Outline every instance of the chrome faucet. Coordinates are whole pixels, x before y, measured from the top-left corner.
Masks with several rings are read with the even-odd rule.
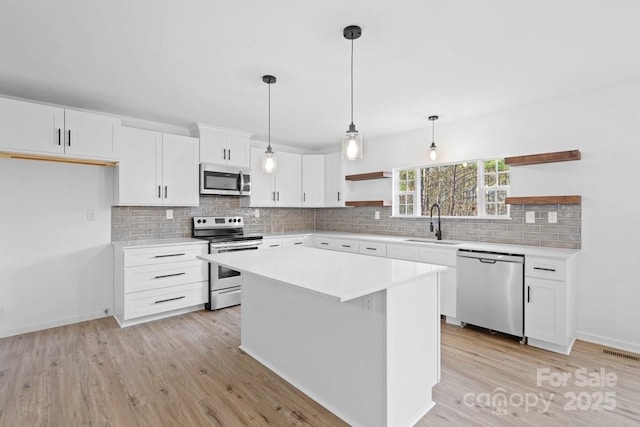
[[[439,205],[436,203],[431,206],[430,215],[431,220],[430,225],[430,232],[434,232],[433,213],[433,209],[437,207],[437,216],[438,222],[437,229],[435,233],[437,240],[442,240],[441,221],[441,216],[440,209]]]

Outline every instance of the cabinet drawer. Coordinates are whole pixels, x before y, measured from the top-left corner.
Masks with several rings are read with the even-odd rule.
[[[204,255],[208,253],[207,244],[203,242],[203,244],[193,245],[178,245],[136,249],[128,249],[124,251],[124,267],[146,265],[150,265],[195,260],[197,255]]]
[[[147,291],[126,294],[124,300],[124,316],[125,320],[169,311],[192,306],[207,302],[208,282],[201,282],[169,287]]]
[[[283,246],[283,241],[282,239],[278,239],[264,238],[262,242],[259,247],[259,249],[267,249],[281,247]]]
[[[453,267],[456,266],[456,260],[457,252],[456,250],[446,249],[420,248],[420,261],[432,264],[451,266]]]
[[[358,253],[359,251],[359,242],[355,240],[336,240],[335,243],[334,249],[339,251],[348,252]]]
[[[360,241],[359,245],[359,253],[364,254],[385,257],[387,256],[387,246],[385,243]]]
[[[525,259],[525,276],[552,280],[563,281],[566,279],[566,261],[561,259],[545,258],[532,257],[526,256]]]
[[[154,289],[178,285],[205,281],[208,280],[208,270],[206,262],[199,260],[182,262],[131,267],[125,268],[124,273],[124,292],[127,293]]]
[[[305,244],[305,239],[302,235],[301,237],[293,237],[283,238],[282,242],[283,246],[304,246]]]
[[[387,244],[387,257],[397,259],[415,261],[420,261],[420,251],[418,246],[412,245],[391,244]]]

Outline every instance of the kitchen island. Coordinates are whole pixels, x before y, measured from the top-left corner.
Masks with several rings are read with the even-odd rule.
[[[435,265],[304,247],[288,247],[270,250],[233,252],[198,256],[204,260],[243,272],[241,336],[241,349],[348,423],[355,426],[409,426],[415,424],[433,407],[432,388],[439,380],[440,364],[439,275],[446,267]]]

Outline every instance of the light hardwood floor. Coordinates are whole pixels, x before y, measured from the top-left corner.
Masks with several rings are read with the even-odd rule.
[[[345,426],[343,422],[239,350],[240,307],[213,312],[204,311],[121,329],[112,317],[8,338],[0,339],[0,426],[70,426],[93,425],[134,426]],[[437,406],[419,422],[419,426],[513,425],[640,426],[640,362],[603,354],[599,346],[578,342],[568,357],[521,345],[509,337],[489,335],[484,331],[442,324],[442,380],[433,393]],[[576,369],[617,375],[616,385],[579,387],[576,383]],[[544,368],[555,376],[563,372],[571,374],[566,386],[553,386],[547,381],[537,386],[537,371]],[[585,409],[588,399],[594,404],[606,392],[613,392],[614,411]],[[533,401],[541,393],[547,400],[553,392],[550,408],[545,412],[541,401],[534,407],[526,408],[519,398]],[[509,398],[506,405],[486,403],[485,398],[493,399],[501,392]],[[582,394],[573,411],[564,406],[571,405],[570,393]]]

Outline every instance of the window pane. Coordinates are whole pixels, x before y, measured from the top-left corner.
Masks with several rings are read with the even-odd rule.
[[[498,191],[497,194],[497,201],[501,203],[504,203],[505,199],[507,196],[507,192],[505,191]]]
[[[494,191],[487,191],[485,194],[487,203],[488,202],[495,202],[496,200],[496,192]]]
[[[415,171],[415,169],[412,169],[407,172],[407,179],[414,180],[415,180],[416,176]]]
[[[399,213],[401,214],[405,214],[406,212],[406,206],[404,205],[400,205],[399,208]]]
[[[485,186],[495,186],[496,184],[496,178],[495,174],[485,174],[484,177],[485,182]]]
[[[502,172],[504,173],[499,173],[498,180],[498,184],[502,186],[510,185],[509,184],[509,176],[508,172],[506,173]]]
[[[408,181],[407,185],[408,189],[408,191],[415,191],[415,180],[411,180],[413,181]]]
[[[399,173],[399,179],[402,180],[406,180],[407,178],[407,171],[405,170],[401,170]]]
[[[406,203],[409,204],[413,204],[414,202],[414,196],[412,195],[407,195],[406,198]]]
[[[497,206],[498,212],[497,210],[498,215],[506,215],[507,213],[507,206],[503,204],[499,204],[501,205],[497,205]]]
[[[414,205],[411,204],[407,205],[406,209],[406,213],[409,214],[413,214],[414,210],[413,211],[413,206]]]
[[[498,162],[498,171],[507,171],[509,170],[509,166],[505,163],[504,159],[500,159]]]
[[[403,192],[406,191],[407,191],[407,182],[405,181],[400,181],[399,184],[399,191]]]
[[[399,202],[401,205],[405,205],[407,203],[406,200],[407,196],[403,195],[400,195],[399,198]]]
[[[496,213],[496,205],[494,204],[487,204],[486,207],[486,213],[489,215],[495,215]]]
[[[462,164],[428,167],[420,169],[420,177],[422,188],[421,200],[422,208],[421,216],[429,216],[431,207],[435,202],[439,205],[443,216],[475,216],[477,207],[477,163],[469,163],[465,168]]]

